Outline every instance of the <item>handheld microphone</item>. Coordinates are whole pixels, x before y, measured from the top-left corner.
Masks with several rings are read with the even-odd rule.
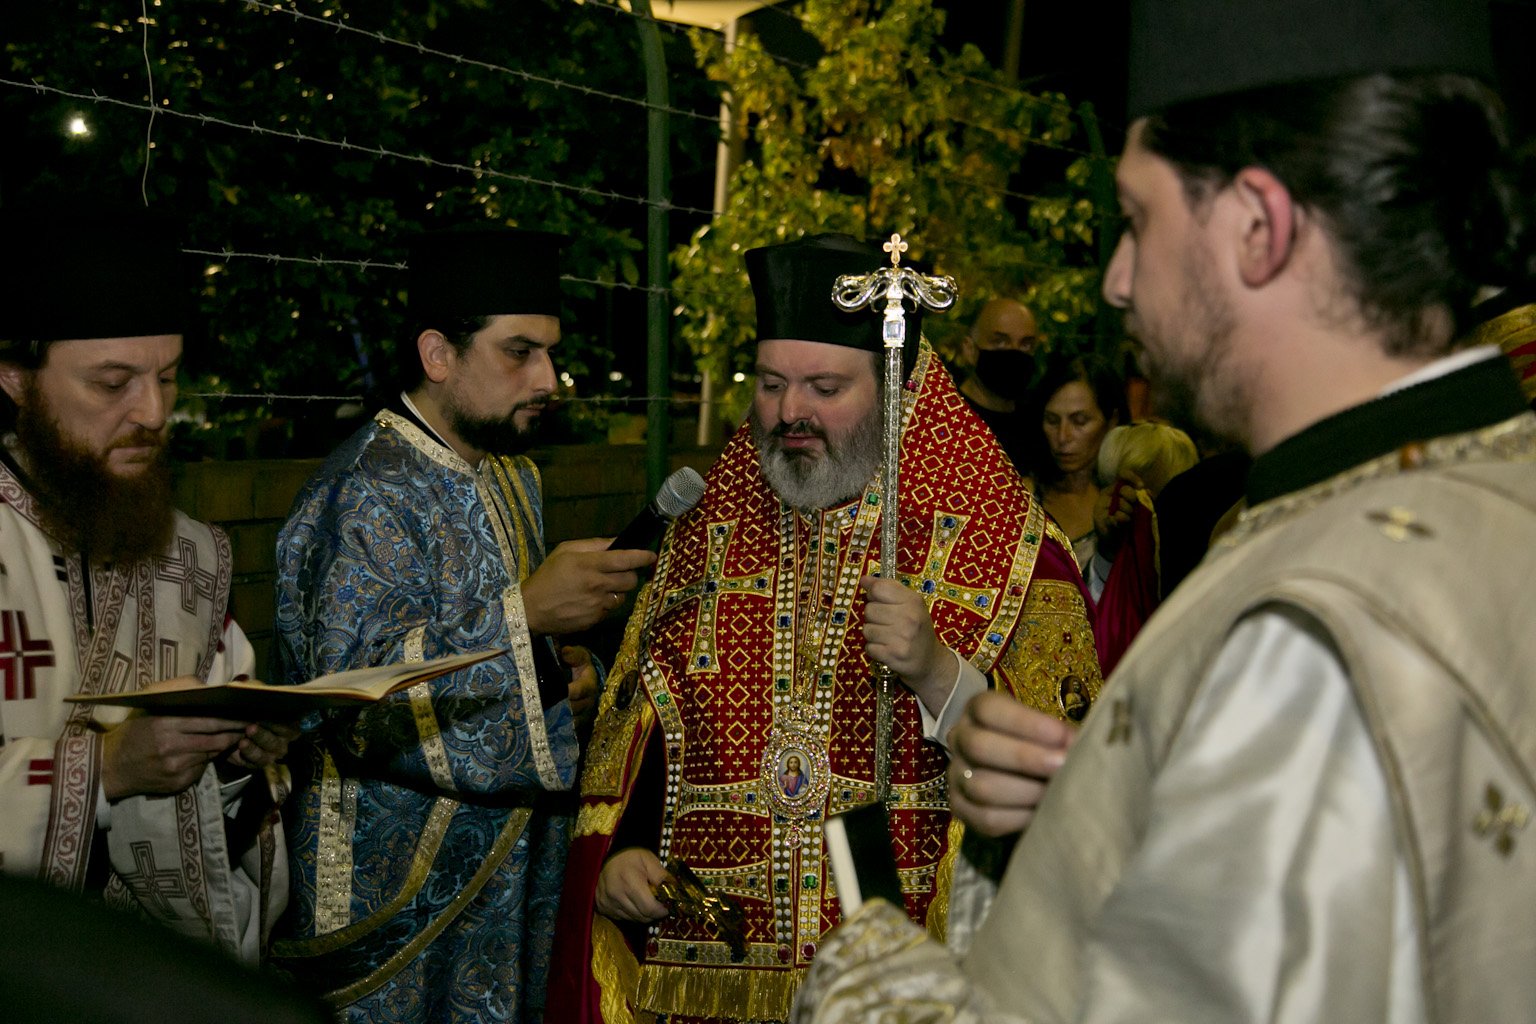
[[[706,481],[693,469],[685,466],[668,477],[653,498],[619,534],[609,546],[608,550],[649,550],[659,541],[669,522],[693,508],[704,495]]]

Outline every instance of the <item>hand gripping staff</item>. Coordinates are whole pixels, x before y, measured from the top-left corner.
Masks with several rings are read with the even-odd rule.
[[[926,275],[900,265],[901,254],[910,247],[895,233],[882,247],[890,256],[891,266],[867,274],[839,276],[835,282],[831,298],[837,308],[850,312],[873,306],[882,294],[885,300],[882,335],[885,355],[883,406],[881,491],[881,576],[897,580],[899,456],[902,425],[903,355],[906,338],[903,299],[937,312],[950,308],[958,296],[958,286],[952,277]],[[872,682],[877,692],[876,745],[876,800],[882,802],[890,800],[890,761],[892,745],[895,672],[885,665],[875,665]]]

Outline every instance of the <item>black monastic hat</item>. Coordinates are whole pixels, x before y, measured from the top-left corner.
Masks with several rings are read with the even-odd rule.
[[[409,303],[412,319],[421,325],[439,316],[561,315],[559,251],[570,240],[565,236],[545,232],[503,228],[446,230],[415,236],[408,244]]]
[[[1133,119],[1179,103],[1264,87],[1385,72],[1409,73],[1452,72],[1493,81],[1493,59],[1486,0],[1132,0],[1128,111]]]
[[[791,242],[748,250],[744,256],[756,303],[758,341],[791,338],[882,352],[881,330],[883,299],[874,308],[844,313],[831,300],[835,280],[842,275],[871,273],[890,261],[876,249],[843,234],[809,235]],[[921,328],[921,311],[906,310],[906,346],[908,367],[915,356]]]
[[[193,263],[181,251],[181,224],[173,219],[146,211],[127,210],[84,214],[23,214],[0,217],[0,340],[14,343],[187,334],[192,322]]]

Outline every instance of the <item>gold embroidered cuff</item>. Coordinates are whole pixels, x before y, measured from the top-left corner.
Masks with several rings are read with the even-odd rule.
[[[544,709],[539,694],[538,680],[533,658],[533,640],[529,630],[519,583],[511,584],[502,594],[507,633],[517,670],[530,746],[541,783],[546,790],[556,791],[568,788],[560,779],[553,758],[544,719]]]

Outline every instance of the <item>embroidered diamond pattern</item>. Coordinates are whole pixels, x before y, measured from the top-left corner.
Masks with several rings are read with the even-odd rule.
[[[732,720],[730,724],[725,727],[724,734],[725,738],[730,744],[738,746],[745,744],[752,734],[752,730],[742,721],[738,718]]]

